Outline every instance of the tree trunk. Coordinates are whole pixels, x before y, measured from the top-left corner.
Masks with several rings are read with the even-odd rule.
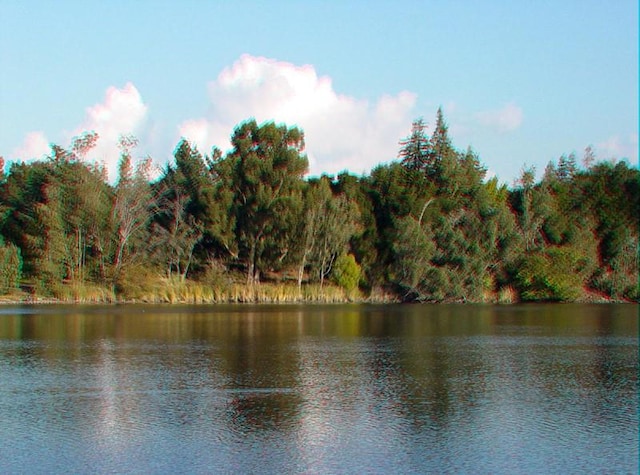
[[[252,243],[249,254],[249,258],[247,268],[247,285],[252,286],[255,282],[255,272],[256,250],[256,242],[255,239]]]
[[[299,293],[301,290],[301,286],[304,272],[305,264],[306,266],[307,251],[305,250],[304,254],[303,252],[302,260],[299,267],[298,278],[298,287]]]

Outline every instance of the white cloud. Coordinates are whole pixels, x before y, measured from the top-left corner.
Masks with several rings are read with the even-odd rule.
[[[598,159],[627,159],[633,164],[638,164],[638,135],[634,133],[625,138],[618,135],[612,136],[597,144],[595,148],[596,155]]]
[[[521,108],[513,103],[508,103],[499,109],[480,112],[476,114],[477,120],[483,125],[494,129],[501,133],[505,133],[513,131],[520,127],[523,121],[523,112]]]
[[[378,98],[374,104],[348,96],[338,94],[334,89],[330,78],[326,76],[318,77],[314,67],[309,65],[300,66],[267,58],[244,55],[231,66],[224,69],[208,88],[212,112],[208,117],[185,121],[178,126],[179,134],[193,142],[205,153],[215,144],[224,151],[230,148],[230,136],[234,127],[242,121],[252,117],[259,123],[270,120],[298,126],[305,131],[306,150],[310,163],[310,173],[316,175],[324,172],[333,174],[347,169],[355,173],[367,172],[375,165],[395,158],[398,150],[398,141],[409,133],[416,94],[404,91],[396,95],[386,95]]]
[[[86,109],[86,113],[84,121],[70,133],[64,134],[59,144],[66,148],[70,145],[73,137],[78,136],[85,132],[97,132],[99,136],[96,146],[89,154],[87,160],[96,161],[105,165],[107,169],[110,181],[115,181],[120,153],[118,146],[118,140],[121,135],[139,133],[146,117],[147,109],[138,91],[133,84],[127,83],[123,88],[109,87],[105,94],[104,100]],[[13,156],[24,160],[39,159],[50,153],[50,142],[43,132],[30,132],[26,136],[22,145],[13,151]]]
[[[23,159],[40,159],[49,154],[50,150],[50,145],[44,133],[39,131],[33,131],[35,132],[30,132],[26,135],[22,145],[15,149],[12,153],[12,157],[19,157]]]
[[[120,153],[118,146],[118,140],[121,135],[131,134],[138,135],[145,120],[148,108],[144,103],[139,92],[132,83],[128,83],[122,89],[111,87],[106,90],[104,101],[86,109],[85,121],[75,129],[69,138],[79,135],[87,131],[94,131],[98,133],[99,139],[95,148],[90,152],[89,156],[104,164],[107,168],[110,181],[114,181],[117,175],[118,164]]]

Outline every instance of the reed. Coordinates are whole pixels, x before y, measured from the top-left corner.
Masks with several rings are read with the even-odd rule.
[[[517,291],[511,286],[506,286],[501,288],[498,292],[497,303],[504,304],[511,304],[515,303],[519,301]]]
[[[382,288],[376,287],[370,290],[369,295],[366,300],[367,302],[372,303],[397,303],[401,301],[397,295],[390,292]]]
[[[54,297],[58,300],[65,302],[84,303],[112,303],[116,301],[116,297],[113,291],[106,287],[94,284],[74,282],[57,286],[54,292]]]
[[[386,302],[393,301],[390,295],[379,292],[366,297],[359,289],[348,291],[333,284],[306,284],[300,287],[294,282],[267,282],[251,285],[227,282],[214,284],[208,282],[184,281],[180,279],[148,275],[138,280],[129,279],[115,290],[110,287],[86,283],[68,283],[58,286],[52,290],[54,301],[73,303],[104,303],[127,302],[181,304],[250,303],[327,303],[370,302]],[[7,297],[4,301],[41,301],[41,296],[22,294],[18,298]]]

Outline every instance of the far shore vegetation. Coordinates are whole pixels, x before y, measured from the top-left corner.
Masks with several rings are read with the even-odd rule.
[[[112,185],[93,150],[99,136],[90,131],[74,139],[68,149],[52,144],[50,156],[43,160],[11,163],[7,170],[0,156],[0,302],[101,302],[199,303],[258,302],[479,302],[506,303],[536,301],[639,302],[638,251],[640,196],[640,171],[624,161],[598,160],[589,146],[579,158],[573,152],[549,163],[537,181],[536,170],[523,166],[520,178],[510,187],[490,178],[473,149],[459,150],[451,144],[445,119],[439,110],[430,135],[422,118],[415,121],[406,138],[400,140],[397,159],[379,166],[363,177],[349,174],[305,178],[309,164],[304,153],[304,133],[296,127],[249,120],[237,126],[232,136],[232,149],[225,155],[217,147],[204,154],[184,139],[177,144],[173,161],[153,179],[150,159],[135,160],[137,139],[128,135],[120,138],[121,155],[118,180]]]

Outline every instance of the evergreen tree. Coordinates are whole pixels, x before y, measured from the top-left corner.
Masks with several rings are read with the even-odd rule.
[[[295,218],[301,206],[302,177],[307,172],[308,162],[306,156],[302,155],[304,147],[304,135],[299,129],[275,125],[272,121],[258,126],[254,119],[237,126],[232,137],[233,150],[226,159],[231,161],[233,198],[233,208],[236,225],[236,238],[239,244],[240,252],[239,257],[245,264],[248,284],[259,282],[261,273],[275,266],[285,258],[289,251],[289,242],[296,225]]]
[[[427,165],[430,152],[430,143],[426,131],[426,126],[423,119],[419,118],[412,123],[412,128],[410,136],[400,141],[401,149],[400,147],[399,156],[403,165],[410,170],[425,170]]]

